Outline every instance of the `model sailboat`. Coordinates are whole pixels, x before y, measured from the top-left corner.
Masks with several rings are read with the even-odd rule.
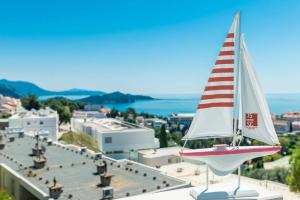
[[[237,169],[240,165],[246,161],[254,158],[273,154],[281,149],[278,138],[274,129],[267,103],[255,71],[244,39],[240,32],[240,14],[238,13],[235,17],[232,25],[230,29],[212,70],[211,75],[205,88],[192,123],[188,131],[183,140],[191,140],[213,138],[233,137],[232,145],[216,145],[210,148],[180,151],[181,155],[195,158],[206,163],[213,172],[218,175],[225,175],[230,173]],[[242,137],[246,137],[258,140],[270,146],[239,146],[238,141]]]

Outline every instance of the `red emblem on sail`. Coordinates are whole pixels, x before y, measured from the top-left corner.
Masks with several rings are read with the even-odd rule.
[[[245,115],[246,119],[245,122],[246,128],[257,128],[258,124],[258,114],[256,113],[246,113]]]

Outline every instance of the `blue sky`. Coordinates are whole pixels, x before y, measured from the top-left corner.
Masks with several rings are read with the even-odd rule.
[[[300,71],[300,0],[185,0],[156,0],[64,1],[60,0],[42,1],[0,1],[0,60],[1,78],[31,81],[47,89],[58,90],[73,88],[95,89],[109,92],[118,90],[125,92],[144,94],[160,94],[201,93],[217,54],[237,10],[242,10],[242,28],[265,92],[270,93],[300,93],[300,88],[298,83]]]

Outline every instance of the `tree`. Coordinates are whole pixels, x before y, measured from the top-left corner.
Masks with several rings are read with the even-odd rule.
[[[286,178],[288,175],[288,171],[286,168],[282,167],[274,167],[276,168],[267,170],[263,168],[250,169],[246,169],[241,173],[245,176],[250,177],[256,179],[262,180],[266,180],[275,181],[281,183],[286,184]]]
[[[108,117],[115,118],[119,115],[119,111],[115,108],[112,108],[109,114],[108,113]]]
[[[291,146],[291,139],[289,137],[285,136],[281,137],[279,137],[279,140],[282,148],[281,150],[281,154],[285,156],[286,155],[291,154],[291,152],[289,150]]]
[[[159,138],[160,144],[160,146],[161,148],[168,147],[168,141],[167,137],[166,126],[164,125],[162,125],[160,132]]]
[[[71,117],[72,117],[72,113],[74,110],[81,109],[83,108],[84,104],[76,102],[63,98],[51,98],[53,99],[49,99],[44,102],[45,106],[47,106],[54,110],[56,110],[59,116],[60,122],[61,123],[69,122]]]
[[[12,200],[12,197],[9,196],[6,191],[2,190],[0,190],[0,200]]]
[[[253,164],[253,169],[257,169],[264,168],[264,164],[263,159],[262,157],[257,157],[259,158],[255,158],[252,160]]]
[[[291,157],[290,170],[290,174],[287,178],[287,181],[291,190],[296,192],[300,192],[300,157],[300,149],[299,151],[300,146],[299,144],[297,151],[295,149]]]
[[[38,100],[36,96],[32,94],[28,94],[27,96],[21,99],[22,104],[25,109],[29,110],[33,109],[38,110],[44,106],[38,101]]]
[[[5,112],[1,114],[1,118],[2,118],[6,119],[11,117],[12,116],[11,113],[7,112]],[[0,200],[1,200],[1,199],[0,198]]]
[[[132,115],[136,116],[136,112],[134,108],[130,108],[130,107],[125,111],[129,114],[133,114]]]
[[[57,111],[59,115],[60,121],[60,123],[65,123],[70,122],[70,120],[72,116],[72,114],[69,107],[65,106],[63,106],[62,109],[60,109]]]

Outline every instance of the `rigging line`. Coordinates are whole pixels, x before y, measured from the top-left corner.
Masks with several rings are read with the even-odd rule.
[[[182,148],[181,149],[182,154],[183,153],[183,150],[186,145],[188,141],[188,139],[186,139]],[[182,155],[181,153],[180,156],[180,160],[182,163],[183,158],[182,160]]]

